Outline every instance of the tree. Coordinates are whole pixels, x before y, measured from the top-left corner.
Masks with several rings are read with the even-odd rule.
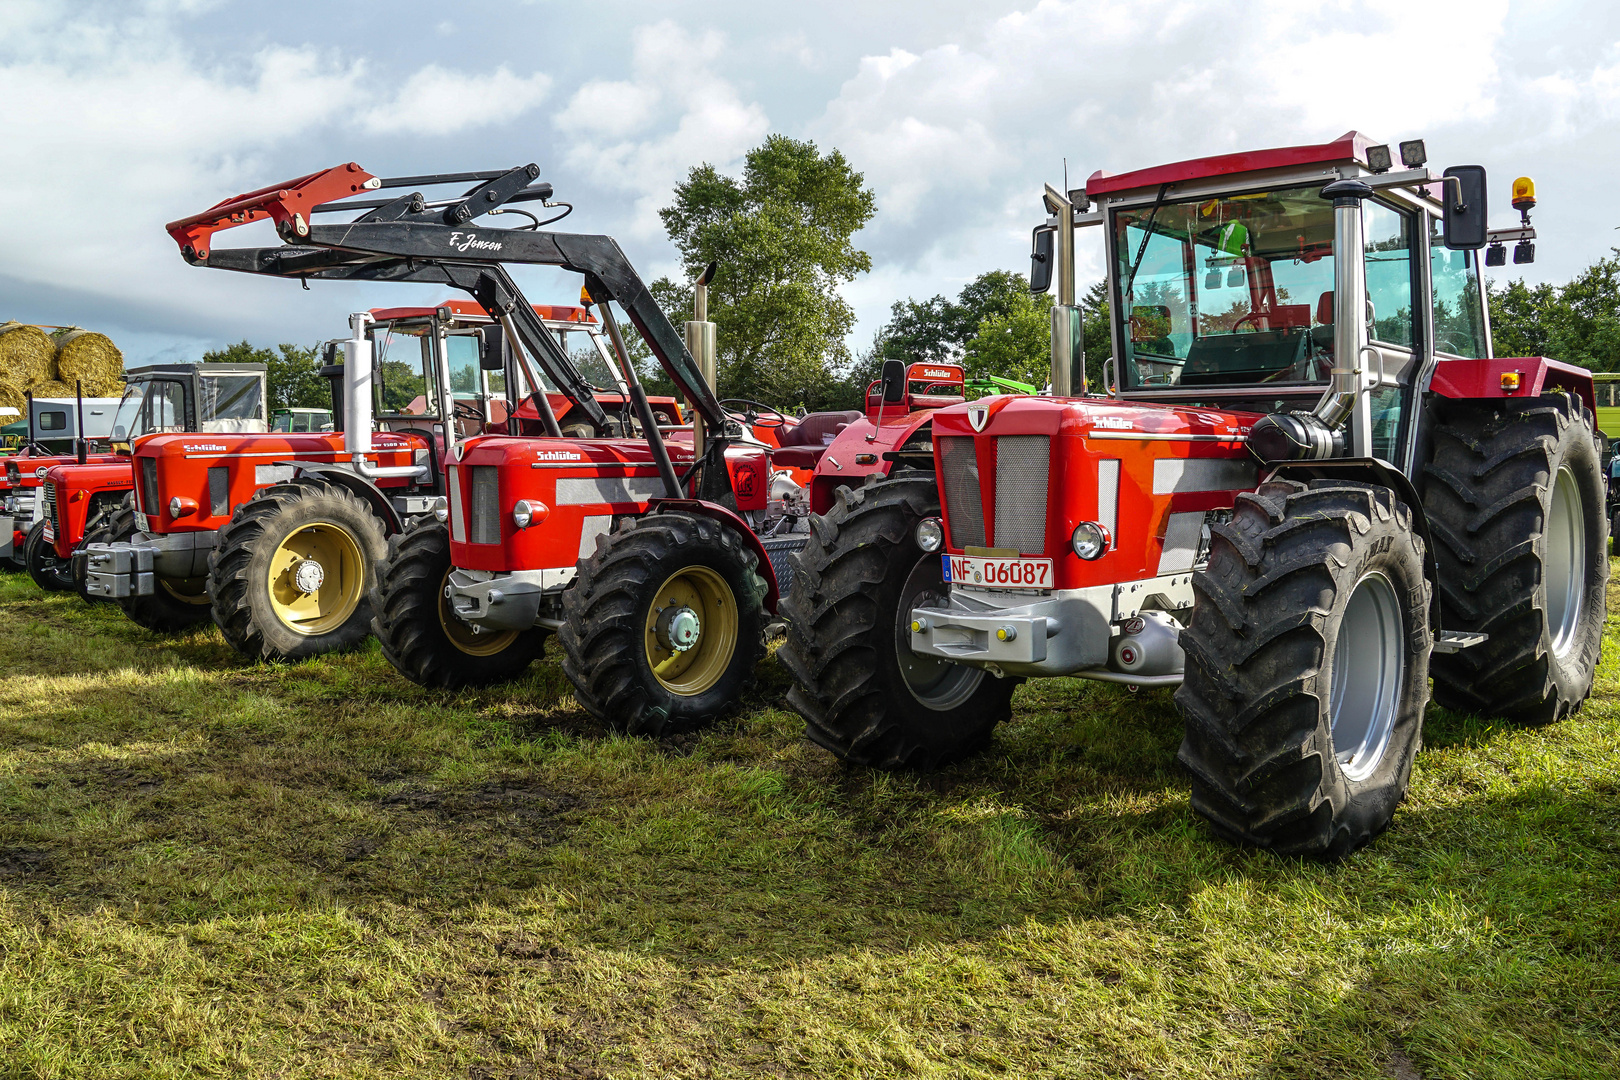
[[[837,289],[872,267],[868,254],[854,247],[852,237],[876,212],[873,194],[837,149],[822,154],[814,143],[773,135],[747,155],[741,179],[724,176],[706,162],[692,169],[660,216],[680,255],[687,282],[695,280],[711,260],[721,267],[709,293],[709,312],[718,332],[718,378],[722,395],[819,408],[848,403],[849,384],[837,377],[853,365],[844,341],[855,316]],[[654,282],[653,293],[671,316],[690,311],[691,288],[666,281]]]
[[[306,348],[283,342],[275,349],[254,347],[244,340],[225,348],[204,352],[203,362],[244,363],[261,363],[267,366],[267,403],[269,411],[293,407],[329,408],[331,404],[330,382],[319,375],[321,365],[319,347]]]
[[[1487,285],[1494,349],[1497,356],[1545,356],[1604,372],[1620,371],[1620,249],[1613,249],[1613,256],[1599,259],[1563,286],[1544,283],[1528,287],[1521,278],[1500,289]]]

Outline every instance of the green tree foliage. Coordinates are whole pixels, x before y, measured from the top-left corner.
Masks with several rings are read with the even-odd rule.
[[[692,282],[712,260],[721,267],[709,293],[709,312],[718,332],[718,380],[722,396],[748,397],[784,405],[801,403],[813,409],[845,405],[850,385],[839,377],[853,362],[844,341],[855,316],[837,289],[871,268],[870,256],[855,247],[851,239],[876,212],[873,194],[837,149],[822,154],[814,143],[773,135],[748,154],[741,179],[724,176],[708,163],[695,167],[677,187],[673,204],[660,213],[681,258],[686,279]],[[653,293],[676,325],[691,317],[691,289],[665,280],[653,283]],[[650,391],[660,383],[648,379]]]
[[[203,362],[246,363],[261,363],[267,366],[267,390],[269,411],[292,407],[329,408],[331,404],[330,383],[318,375],[321,364],[319,348],[283,343],[273,349],[253,346],[245,340],[225,348],[204,352]]]
[[[1613,249],[1614,255],[1598,260],[1562,287],[1548,283],[1529,286],[1521,278],[1501,288],[1490,287],[1488,293],[1494,351],[1497,356],[1545,356],[1604,372],[1620,371],[1620,249]]]

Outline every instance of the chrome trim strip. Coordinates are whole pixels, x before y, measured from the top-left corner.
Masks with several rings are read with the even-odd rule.
[[[1233,443],[1242,443],[1247,441],[1247,435],[1223,435],[1106,431],[1092,431],[1083,437],[1087,439],[1103,439],[1137,441],[1167,441]]]

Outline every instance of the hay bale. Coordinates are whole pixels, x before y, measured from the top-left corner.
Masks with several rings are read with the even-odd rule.
[[[35,399],[48,398],[64,398],[71,399],[75,397],[75,386],[59,380],[46,380],[28,387]],[[86,391],[86,397],[91,395]]]
[[[56,379],[55,357],[56,351],[53,341],[38,327],[12,321],[0,326],[0,378],[19,388],[28,389],[39,383]]]
[[[56,378],[70,387],[78,380],[83,380],[84,391],[87,396],[114,396],[121,392],[123,381],[123,356],[111,340],[99,332],[71,329],[56,336]]]
[[[26,401],[22,388],[4,378],[0,378],[0,406],[7,406],[18,409],[20,414],[25,414]],[[17,418],[7,418],[0,422],[2,424],[14,422]]]

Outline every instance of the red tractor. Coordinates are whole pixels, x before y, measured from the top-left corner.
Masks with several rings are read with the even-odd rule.
[[[930,447],[899,447],[886,478],[847,492],[815,526],[784,609],[790,630],[781,654],[796,679],[790,697],[814,741],[850,761],[882,768],[932,768],[984,746],[1022,678],[1074,676],[1136,686],[1174,686],[1185,727],[1179,758],[1192,775],[1192,806],[1226,839],[1289,853],[1341,857],[1386,829],[1405,794],[1430,689],[1444,706],[1534,725],[1576,710],[1591,692],[1604,623],[1608,532],[1590,373],[1550,359],[1494,357],[1479,273],[1480,249],[1530,241],[1528,181],[1514,186],[1520,227],[1488,229],[1484,169],[1467,165],[1430,173],[1421,141],[1401,145],[1398,170],[1389,149],[1352,132],[1331,143],[1193,160],[1119,175],[1094,174],[1081,191],[1046,193],[1051,220],[1036,230],[1033,283],[1044,292],[1056,265],[1061,303],[1054,307],[1053,396],[995,396],[933,413]],[[1072,229],[1103,229],[1112,320],[1111,386],[1068,394],[1078,357]]]

